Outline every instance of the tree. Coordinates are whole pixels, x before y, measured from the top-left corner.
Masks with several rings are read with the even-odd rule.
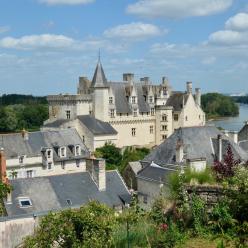
[[[42,248],[57,247],[66,248],[89,247],[100,248],[109,247],[110,245],[115,225],[115,218],[113,210],[102,204],[93,201],[77,210],[68,209],[58,213],[50,213],[42,219],[39,226],[36,230],[34,235],[26,238],[24,241],[24,248],[30,248],[37,247]]]
[[[114,144],[110,143],[105,143],[105,145],[103,147],[99,148],[96,149],[95,155],[96,157],[100,157],[105,159],[108,167],[113,167],[121,165],[122,157],[121,153],[120,148],[117,148]]]

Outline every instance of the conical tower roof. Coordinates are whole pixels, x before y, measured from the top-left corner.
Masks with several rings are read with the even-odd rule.
[[[94,75],[92,81],[91,87],[96,88],[106,87],[108,86],[107,84],[107,80],[105,76],[104,69],[103,71],[102,65],[100,61],[100,59],[99,59],[96,67]]]

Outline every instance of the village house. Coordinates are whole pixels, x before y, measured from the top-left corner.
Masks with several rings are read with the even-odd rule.
[[[163,192],[161,191],[168,182],[168,177],[171,172],[182,170],[188,166],[192,169],[198,171],[202,171],[208,166],[212,166],[215,160],[222,161],[227,150],[227,147],[230,146],[234,155],[234,159],[244,162],[248,161],[248,155],[247,150],[245,150],[238,144],[237,133],[229,132],[229,136],[226,135],[215,127],[213,126],[204,126],[202,127],[186,127],[177,129],[167,140],[150,152],[143,160],[139,162],[142,166],[142,169],[137,172],[136,180],[138,197],[140,206],[141,206],[145,209],[149,208],[157,197]]]
[[[153,84],[147,76],[137,81],[132,73],[124,73],[122,82],[113,82],[107,80],[101,63],[99,58],[93,78],[90,82],[86,77],[80,77],[79,82],[77,95],[55,95],[46,97],[49,103],[49,118],[44,124],[41,130],[57,130],[63,128],[76,128],[89,150],[93,151],[98,147],[103,146],[105,142],[110,142],[121,148],[128,146],[143,146],[152,147],[160,144],[165,140],[177,129],[181,127],[196,126],[205,126],[205,114],[201,108],[201,93],[199,88],[196,89],[194,95],[191,82],[187,83],[185,92],[177,92],[173,91],[167,78],[163,76],[161,84]]]

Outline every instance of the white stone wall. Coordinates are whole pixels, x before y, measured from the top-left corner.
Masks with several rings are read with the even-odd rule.
[[[109,95],[108,88],[96,88],[94,91],[93,110],[95,118],[100,120],[103,121],[108,121],[109,117]]]
[[[139,205],[144,209],[150,209],[154,201],[161,193],[163,189],[163,183],[159,183],[154,181],[150,181],[143,179],[137,178],[138,197]],[[144,203],[144,195],[147,196],[147,203]]]
[[[42,163],[26,164],[22,164],[24,165],[17,164],[14,166],[9,166],[9,162],[11,164],[12,160],[7,160],[7,174],[10,179],[13,171],[18,173],[16,178],[26,178],[27,176],[27,171],[33,170],[32,177],[48,176],[51,175],[56,175],[73,172],[85,172],[86,168],[86,164],[85,159],[80,158],[82,159],[77,159],[81,162],[79,162],[79,167],[77,167],[76,160],[65,161],[64,164],[64,170],[61,163],[62,162],[53,162],[52,168],[50,169],[44,167]]]
[[[26,236],[34,234],[34,230],[38,223],[38,218],[28,217],[25,218],[21,218],[3,221],[0,221],[0,247],[3,248],[14,248],[21,244]]]
[[[106,142],[109,142],[116,145],[116,146],[118,145],[117,134],[115,135],[99,135],[94,137],[94,151],[97,148],[104,146]]]

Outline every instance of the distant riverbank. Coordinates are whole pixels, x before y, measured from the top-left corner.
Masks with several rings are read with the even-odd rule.
[[[211,120],[209,120],[208,119],[207,124],[211,125],[215,125],[216,127],[220,127],[224,129],[234,131],[238,131],[244,126],[244,122],[247,121],[248,121],[248,104],[239,104],[239,115],[234,117],[221,117],[211,118]]]

